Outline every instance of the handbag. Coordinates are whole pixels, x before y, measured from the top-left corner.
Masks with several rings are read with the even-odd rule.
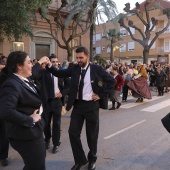
[[[166,116],[161,119],[162,123],[166,130],[170,133],[170,114],[169,112]]]

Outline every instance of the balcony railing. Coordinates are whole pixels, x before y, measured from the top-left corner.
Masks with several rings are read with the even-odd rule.
[[[170,33],[170,28],[169,28],[164,32],[163,33],[163,34]],[[158,31],[164,30],[163,29],[163,28],[159,28]]]
[[[158,53],[170,52],[170,47],[165,47],[167,48],[163,47],[158,47],[157,50]]]

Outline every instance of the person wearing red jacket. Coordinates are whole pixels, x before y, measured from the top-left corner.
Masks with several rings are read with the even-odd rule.
[[[116,84],[114,89],[111,91],[110,95],[110,99],[112,102],[112,107],[108,110],[113,110],[118,109],[121,105],[121,101],[120,92],[122,88],[123,83],[124,85],[124,80],[122,76],[118,73],[118,67],[113,67],[111,71],[111,72],[116,80]],[[117,106],[115,109],[115,104],[117,101]]]

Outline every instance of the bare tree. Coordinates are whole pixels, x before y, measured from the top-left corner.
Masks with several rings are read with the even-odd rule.
[[[129,33],[132,39],[132,40],[136,41],[142,45],[143,49],[143,61],[146,65],[148,62],[148,58],[150,49],[156,40],[162,33],[166,31],[170,24],[170,10],[168,9],[163,9],[163,13],[167,16],[168,21],[166,25],[162,30],[155,32],[155,34],[149,44],[149,40],[151,39],[151,33],[156,25],[158,24],[158,20],[154,17],[150,17],[150,14],[148,6],[151,3],[156,3],[156,0],[146,0],[144,3],[144,12],[140,11],[140,5],[137,1],[136,6],[136,8],[131,10],[130,7],[130,3],[126,3],[125,6],[124,11],[128,13],[129,14],[135,14],[143,24],[146,28],[144,33],[139,27],[137,27],[130,19],[128,22],[128,26],[125,24],[123,16],[119,21],[118,21],[121,27],[124,27]],[[140,34],[142,38],[141,39],[134,37],[134,36],[129,28],[131,27],[138,31]],[[143,13],[145,13],[146,17],[146,21],[143,17]]]
[[[56,10],[55,14],[50,13],[50,14],[54,19],[54,22],[50,19],[46,16],[39,10],[40,15],[49,23],[52,36],[57,43],[60,48],[67,50],[68,58],[69,61],[72,61],[72,50],[76,48],[80,45],[81,45],[81,36],[85,34],[90,28],[94,20],[93,17],[94,17],[94,13],[95,5],[88,3],[86,6],[86,8],[82,8],[78,7],[76,3],[70,4],[68,4],[67,0],[62,0],[61,6]],[[79,40],[79,44],[77,44],[77,46],[72,46],[72,40],[75,40],[77,37]],[[71,35],[66,36],[66,31],[67,33],[69,29]],[[53,30],[57,26],[57,28],[55,32],[55,34]],[[58,38],[58,36],[61,36],[61,39]],[[56,26],[54,23],[55,22]]]

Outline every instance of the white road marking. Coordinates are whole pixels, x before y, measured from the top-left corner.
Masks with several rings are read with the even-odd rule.
[[[120,108],[128,109],[136,106],[144,104],[144,103],[152,101],[163,98],[165,96],[153,96],[152,99],[149,100],[145,99],[144,98],[144,102],[138,103],[128,103],[123,105],[122,104]]]
[[[170,106],[170,99],[168,100],[166,100],[157,104],[151,106],[143,109],[139,111],[153,112],[155,112],[164,108]]]
[[[141,121],[136,123],[128,127],[121,130],[106,137],[103,139],[108,139],[113,137],[128,130],[140,124],[145,122],[147,120],[143,120]]]

